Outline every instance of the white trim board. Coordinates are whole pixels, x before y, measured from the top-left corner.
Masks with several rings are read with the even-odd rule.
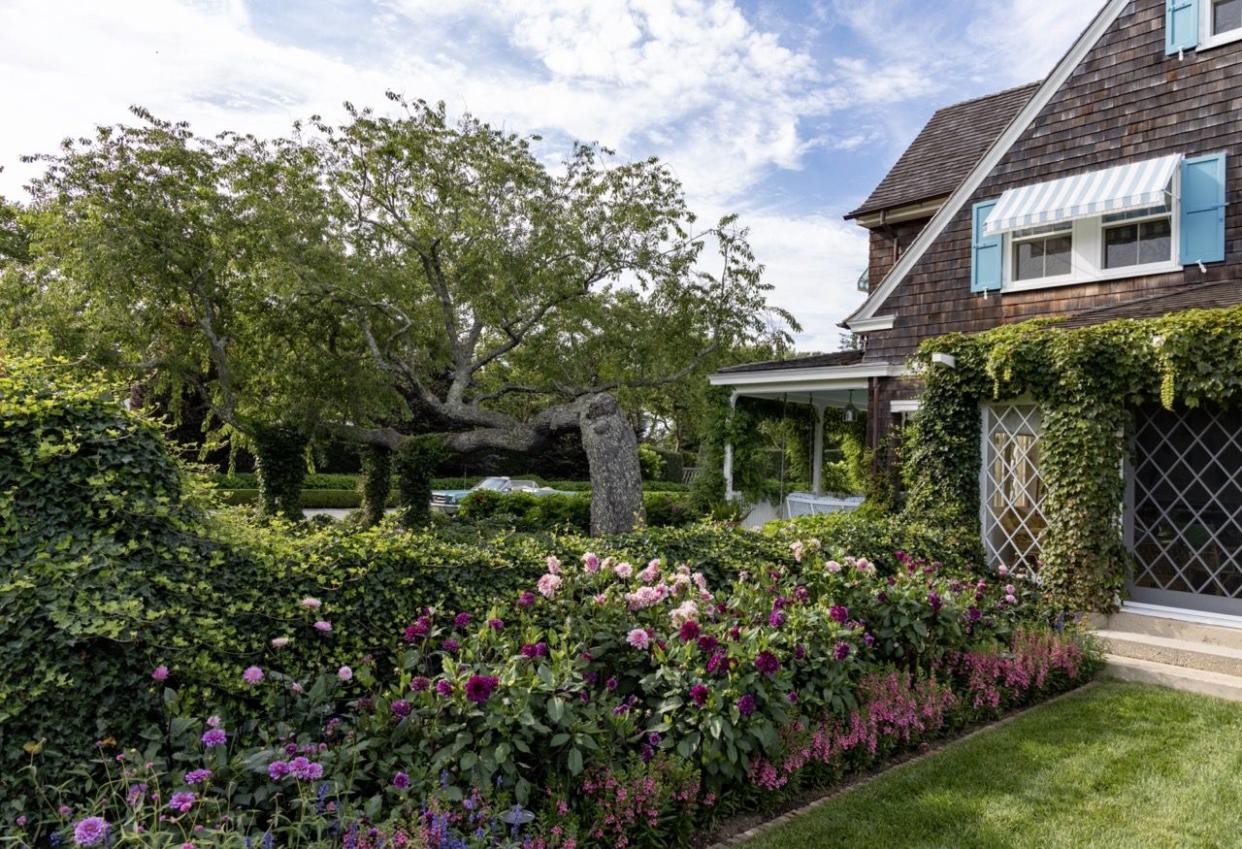
[[[1110,0],[1056,66],[1033,96],[992,145],[966,178],[956,189],[877,288],[862,306],[843,323],[848,329],[856,329],[854,323],[874,318],[875,314],[975,193],[1004,156],[1030,126],[1132,0]]]
[[[1140,602],[1124,601],[1120,611],[1148,616],[1242,630],[1242,617]]]
[[[829,389],[833,383],[849,383],[874,377],[901,377],[909,374],[905,364],[875,363],[863,363],[849,366],[833,366],[814,368],[794,368],[753,372],[715,373],[709,376],[709,383],[713,386],[751,387],[768,386],[776,384],[795,383],[800,385],[824,383],[821,388]]]
[[[903,400],[900,399],[891,401],[890,406],[891,413],[917,413],[921,408],[921,401],[917,399],[909,399]]]

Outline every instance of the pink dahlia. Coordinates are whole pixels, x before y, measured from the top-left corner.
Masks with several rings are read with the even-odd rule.
[[[647,632],[641,628],[635,628],[630,631],[627,636],[626,641],[632,647],[642,650],[646,650],[650,642],[650,638]]]

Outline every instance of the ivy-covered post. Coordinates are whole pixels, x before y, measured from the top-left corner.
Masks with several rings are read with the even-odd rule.
[[[369,527],[378,523],[382,520],[392,486],[392,451],[385,446],[365,446],[362,450],[362,476],[359,483],[362,497],[361,513],[364,524]]]
[[[731,427],[736,409],[738,397],[738,392],[733,392],[730,397],[727,424],[725,432],[723,471],[725,483],[725,499],[727,503],[732,503],[735,499],[733,467],[734,451],[731,433]]]
[[[281,516],[295,522],[303,518],[300,502],[301,492],[307,471],[306,462],[307,437],[295,427],[283,425],[263,425],[255,428],[251,440],[255,451],[260,510],[264,516]]]
[[[445,455],[445,447],[439,438],[431,436],[420,436],[406,439],[397,450],[394,463],[397,479],[401,523],[408,528],[424,527],[430,520],[430,504],[432,489],[432,481],[435,468]]]

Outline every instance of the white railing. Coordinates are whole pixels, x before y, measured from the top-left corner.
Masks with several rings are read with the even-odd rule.
[[[861,496],[846,496],[818,495],[802,492],[788,494],[785,500],[785,510],[786,518],[793,518],[806,515],[827,514],[857,510],[863,504],[865,499]]]

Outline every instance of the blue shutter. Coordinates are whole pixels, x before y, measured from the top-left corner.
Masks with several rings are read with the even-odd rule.
[[[975,203],[972,215],[972,249],[971,292],[999,291],[1002,285],[1003,273],[1003,235],[985,236],[983,226],[988,217],[997,204],[997,200]]]
[[[1199,12],[1199,0],[1166,0],[1166,54],[1173,55],[1182,50],[1192,50],[1198,46],[1200,21]]]
[[[1225,257],[1225,210],[1226,154],[1221,153],[1184,160],[1181,167],[1180,260],[1182,265],[1223,261]]]

